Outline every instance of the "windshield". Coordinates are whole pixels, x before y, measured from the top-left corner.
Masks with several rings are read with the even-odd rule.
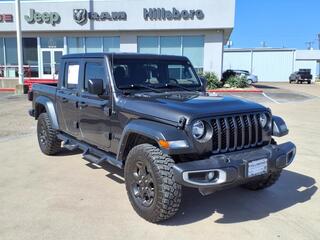
[[[171,87],[181,90],[197,90],[201,85],[191,64],[187,61],[158,60],[148,59],[122,59],[113,59],[113,73],[116,85],[118,89],[142,88],[146,86],[145,90],[152,90],[151,88],[157,89],[162,88]]]

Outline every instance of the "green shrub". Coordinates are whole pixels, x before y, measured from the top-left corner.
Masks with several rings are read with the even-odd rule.
[[[232,88],[244,88],[248,87],[248,83],[246,77],[233,76],[229,78],[228,78],[225,84],[225,85],[229,85]]]
[[[222,86],[222,84],[218,77],[215,73],[211,72],[207,72],[203,73],[199,73],[199,75],[205,78],[206,80],[207,78],[207,89],[214,89],[221,88]]]

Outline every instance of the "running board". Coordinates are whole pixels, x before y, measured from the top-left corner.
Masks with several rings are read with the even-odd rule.
[[[56,136],[62,141],[63,141],[63,146],[67,149],[72,151],[77,149],[81,149],[83,152],[83,159],[87,160],[88,161],[97,165],[99,165],[105,162],[106,162],[118,168],[122,169],[123,165],[122,161],[116,159],[115,155],[108,153],[105,152],[97,148],[86,143],[80,141],[72,137],[61,133]]]

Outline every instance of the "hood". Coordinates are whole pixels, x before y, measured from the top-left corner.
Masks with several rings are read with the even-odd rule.
[[[121,96],[117,104],[120,108],[127,112],[131,112],[137,115],[148,116],[174,122],[179,122],[180,117],[186,117],[188,121],[198,118],[214,117],[215,116],[239,113],[244,113],[262,111],[267,109],[263,106],[253,102],[228,96],[207,96],[199,93],[181,92],[171,92],[167,93],[141,93],[128,96]]]

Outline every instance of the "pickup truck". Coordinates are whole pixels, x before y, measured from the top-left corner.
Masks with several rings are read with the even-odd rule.
[[[28,97],[32,102],[32,108],[28,113],[37,120],[37,132],[39,147],[44,154],[55,155],[64,147],[70,150],[82,149],[84,159],[96,165],[111,164],[123,170],[128,197],[135,211],[146,220],[154,223],[166,220],[175,215],[179,209],[182,196],[182,186],[199,189],[201,194],[207,195],[219,190],[240,185],[252,190],[261,190],[275,183],[280,176],[282,169],[292,163],[297,149],[292,142],[277,144],[273,137],[281,137],[289,133],[283,118],[272,115],[271,110],[259,104],[252,102],[227,96],[209,96],[205,91],[206,81],[198,76],[190,61],[186,57],[142,54],[108,53],[67,54],[61,58],[61,68],[57,87],[44,85],[34,85]]]
[[[289,83],[291,84],[293,82],[299,84],[300,83],[306,82],[310,85],[313,78],[313,75],[311,73],[311,69],[299,69],[299,71],[292,73],[289,78]]]

